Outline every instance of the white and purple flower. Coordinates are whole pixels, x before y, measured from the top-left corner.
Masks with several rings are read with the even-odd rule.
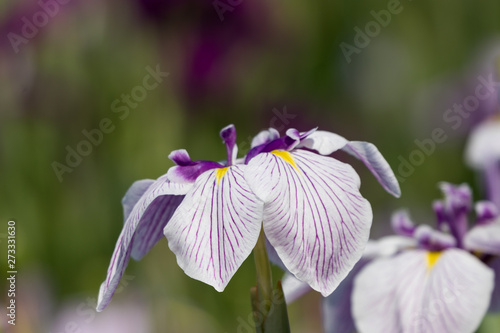
[[[473,332],[479,325],[490,304],[499,300],[491,297],[495,281],[494,272],[488,265],[494,257],[500,255],[500,222],[496,208],[491,202],[483,201],[475,204],[476,224],[468,231],[468,216],[472,208],[471,191],[467,185],[455,186],[442,182],[441,187],[446,199],[433,203],[438,222],[436,230],[427,225],[415,226],[405,211],[395,213],[392,222],[394,229],[401,239],[414,242],[400,247],[398,253],[392,256],[375,259],[364,267],[354,279],[351,301],[352,316],[359,332]]]
[[[304,133],[290,128],[282,138],[275,129],[265,130],[254,138],[250,152],[242,159],[237,160],[236,131],[232,124],[219,132],[227,148],[227,161],[222,163],[207,161],[192,161],[185,149],[174,151],[168,157],[177,164],[155,181],[143,180],[135,182],[128,191],[123,200],[125,223],[112,257],[107,276],[100,289],[97,310],[102,311],[109,302],[128,263],[130,256],[137,260],[141,258],[165,235],[180,267],[191,277],[211,285],[218,291],[222,291],[241,264],[251,253],[262,229],[284,265],[292,274],[326,296],[332,293],[360,258],[367,242],[372,219],[371,204],[359,193],[360,179],[352,167],[326,155],[342,149],[360,159],[370,170],[385,189],[395,196],[400,196],[400,189],[392,170],[374,145],[366,142],[351,141],[332,133],[313,130]]]

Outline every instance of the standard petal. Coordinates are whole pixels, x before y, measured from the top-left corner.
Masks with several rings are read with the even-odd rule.
[[[479,201],[475,203],[476,220],[476,224],[485,225],[483,224],[488,224],[495,221],[498,216],[499,218],[499,214],[497,206],[492,202],[490,201]]]
[[[439,253],[420,250],[407,251],[394,257],[377,260],[367,265],[356,277],[352,297],[352,308],[356,326],[360,332],[434,332],[438,333],[445,332],[463,333],[473,332],[479,325],[489,305],[494,280],[493,271],[468,252],[457,249],[450,249]]]
[[[192,189],[187,195],[164,230],[165,235],[169,242],[170,249],[176,254],[178,263],[188,276],[211,285],[218,291],[222,291],[241,264],[250,254],[256,243],[261,229],[263,204],[253,195],[243,177],[244,165],[236,165],[231,167],[207,171],[197,179]]]
[[[401,191],[397,180],[391,168],[388,163],[373,143],[354,141],[350,141],[345,146],[343,150],[356,157],[364,163],[365,165],[371,172],[386,191],[396,197],[400,197]]]
[[[478,225],[472,228],[466,235],[464,241],[465,248],[472,251],[477,251],[486,254],[496,255],[500,255],[500,219],[492,223],[483,225]]]
[[[409,216],[408,212],[405,210],[400,210],[392,214],[391,220],[391,224],[392,228],[396,234],[403,236],[411,237],[415,231],[416,227],[415,225]]]
[[[367,242],[372,219],[372,212],[368,201],[359,194],[360,180],[352,167],[332,158],[322,156],[308,151],[300,150],[291,153],[284,151],[258,154],[249,164],[245,176],[253,192],[265,203],[263,223],[265,234],[290,272],[326,296],[332,292],[360,258]]]
[[[298,147],[302,147],[307,148],[318,151],[322,155],[329,155],[338,150],[343,148],[348,142],[345,138],[337,134],[326,131],[315,131],[301,142]]]
[[[97,311],[102,311],[109,303],[116,289],[131,256],[135,259],[139,259],[154,246],[161,237],[161,229],[166,225],[183,196],[191,186],[169,182],[166,176],[162,176],[152,184],[148,188],[134,206],[127,218],[117,242],[108,270],[106,279],[101,285],[98,300]],[[132,185],[137,189],[132,189],[126,194],[131,194],[130,191],[134,192],[143,185]],[[127,203],[133,199],[124,198]]]
[[[269,130],[264,130],[262,131],[253,138],[251,144],[251,148],[258,147],[256,146],[264,145],[279,138],[280,137],[279,133],[276,129],[272,128],[267,129]]]

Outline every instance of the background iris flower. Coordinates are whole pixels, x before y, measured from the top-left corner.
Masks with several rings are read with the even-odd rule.
[[[468,231],[468,215],[472,208],[471,191],[467,185],[456,186],[443,182],[440,186],[446,198],[433,204],[438,220],[437,229],[433,229],[426,225],[415,226],[404,211],[396,213],[393,218],[393,228],[401,237],[414,240],[416,245],[409,247],[405,245],[397,255],[375,260],[367,265],[355,278],[352,296],[352,311],[356,326],[360,332],[473,332],[479,325],[489,306],[494,284],[494,272],[488,265],[492,257],[500,254],[500,234],[496,229],[493,233],[490,228],[499,228],[495,205],[489,202],[479,202],[475,204],[476,222],[474,227]]]

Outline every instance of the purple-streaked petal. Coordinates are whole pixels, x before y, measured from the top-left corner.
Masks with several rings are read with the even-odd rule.
[[[392,216],[391,220],[391,224],[392,228],[396,234],[403,236],[411,237],[414,234],[416,227],[413,222],[410,218],[408,212],[405,210],[396,211]]]
[[[484,122],[478,126],[472,131],[467,144],[465,158],[468,165],[475,169],[482,170],[486,168],[490,164],[500,160],[500,136],[500,121],[494,118],[494,119]]]
[[[383,332],[443,332],[466,333],[473,332],[479,325],[489,305],[494,279],[493,271],[476,258],[467,252],[459,249],[450,249],[442,252],[429,252],[422,250],[407,251],[393,257],[376,260],[366,266],[355,278],[352,300],[352,311],[358,331],[374,333]]]
[[[413,236],[417,241],[420,247],[427,250],[432,251],[439,251],[447,249],[456,246],[457,242],[455,238],[449,234],[438,231],[433,229],[427,225],[421,225],[417,227]]]
[[[337,134],[325,131],[315,131],[302,141],[297,148],[307,148],[317,151],[322,155],[329,155],[338,150],[342,149],[362,161],[365,165],[372,173],[386,191],[396,197],[401,195],[399,184],[392,170],[389,165],[375,145],[367,142],[355,141],[349,141]]]
[[[197,161],[192,164],[188,165],[181,165],[172,167],[168,170],[167,175],[169,179],[173,182],[184,184],[187,183],[194,183],[199,176],[205,172],[209,170],[223,167],[223,165],[219,163],[210,161]]]
[[[251,146],[251,148],[267,144],[279,138],[280,136],[279,132],[276,129],[272,128],[267,129],[269,130],[264,130],[262,131],[252,139]]]
[[[179,184],[169,182],[168,177],[164,175],[154,182],[144,193],[134,206],[126,221],[116,244],[108,270],[106,279],[101,285],[98,298],[97,311],[102,311],[109,303],[118,285],[130,258],[131,254],[134,254],[134,258],[138,259],[151,249],[158,240],[158,229],[160,230],[166,225],[183,196],[189,189],[191,185]]]
[[[361,270],[370,260],[361,259],[354,267],[343,281],[339,285],[331,295],[323,299],[322,306],[322,312],[324,331],[326,333],[350,333],[356,331],[354,321],[351,310],[352,306],[351,297],[355,278]]]
[[[297,279],[291,273],[286,273],[282,280],[282,284],[283,292],[285,296],[286,304],[290,304],[312,290],[312,288],[306,283]]]
[[[122,203],[124,215],[124,223],[126,222],[131,212],[136,204],[143,195],[147,190],[155,181],[151,179],[143,179],[145,180],[140,180],[133,183],[132,185],[127,191],[125,195],[122,199]]]
[[[488,201],[479,201],[475,203],[476,221],[476,225],[488,224],[494,221],[499,215],[498,209],[496,205],[492,202]]]
[[[253,191],[265,204],[263,224],[266,235],[285,265],[292,274],[326,296],[332,292],[360,258],[367,242],[372,219],[371,205],[359,194],[360,178],[351,166],[334,159],[303,150],[297,150],[292,152],[280,151],[259,154],[250,162],[244,176]]]
[[[356,157],[363,162],[386,191],[396,197],[400,197],[401,191],[397,180],[391,168],[388,163],[373,143],[354,141],[350,141],[345,146],[343,150]]]
[[[478,225],[472,228],[465,236],[464,241],[465,248],[471,251],[476,251],[485,254],[500,255],[500,220],[484,225]]]
[[[236,160],[238,149],[236,145],[236,140],[237,136],[235,126],[232,124],[223,128],[220,132],[220,137],[222,138],[227,149],[227,165],[230,166],[234,164]]]
[[[188,153],[185,149],[178,149],[180,150],[175,150],[170,153],[168,157],[171,160],[177,165],[180,166],[187,166],[194,165],[197,163],[193,161],[192,161]]]
[[[244,165],[237,165],[229,167],[207,171],[199,177],[165,228],[164,233],[168,240],[170,249],[176,254],[178,264],[188,276],[211,285],[218,291],[223,291],[230,279],[255,246],[261,229],[263,205],[250,190],[243,177]]]

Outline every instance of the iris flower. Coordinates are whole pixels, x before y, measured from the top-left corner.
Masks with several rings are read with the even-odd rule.
[[[226,162],[193,161],[185,150],[175,150],[168,156],[176,165],[157,180],[142,180],[134,183],[123,198],[125,223],[113,253],[107,276],[100,289],[97,310],[102,311],[109,302],[128,263],[130,256],[139,261],[165,234],[170,248],[176,255],[178,264],[188,276],[211,285],[222,292],[233,275],[255,246],[262,229],[267,239],[286,267],[294,276],[326,296],[332,292],[360,258],[368,239],[372,216],[370,204],[359,192],[360,178],[351,166],[327,156],[340,148],[360,159],[389,193],[399,197],[400,189],[392,170],[374,145],[366,142],[349,141],[333,133],[313,130],[302,132],[290,128],[282,138],[275,129],[264,130],[253,139],[250,152],[243,158],[237,160],[236,131],[232,124],[221,130],[220,134],[226,146],[227,158]]]
[[[377,259],[366,265],[354,279],[352,295],[352,312],[358,331],[365,332],[472,332],[478,327],[489,306],[494,284],[494,272],[488,265],[493,257],[500,255],[500,222],[495,205],[485,200],[475,204],[476,220],[475,226],[468,230],[468,215],[472,208],[471,190],[467,185],[455,186],[442,182],[441,187],[446,199],[433,203],[438,222],[436,230],[427,225],[415,226],[405,211],[400,211],[393,216],[393,227],[402,239],[414,241],[414,246],[403,245],[397,255]]]

